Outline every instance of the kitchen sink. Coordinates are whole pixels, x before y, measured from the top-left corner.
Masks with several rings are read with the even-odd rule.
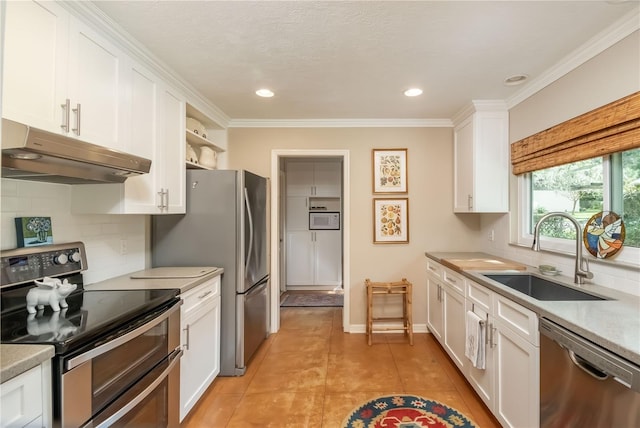
[[[486,277],[524,294],[541,301],[570,301],[593,300],[608,300],[608,299],[579,290],[530,274],[482,274]]]

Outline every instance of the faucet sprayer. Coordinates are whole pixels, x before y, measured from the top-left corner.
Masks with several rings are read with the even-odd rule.
[[[554,217],[560,217],[565,218],[571,221],[575,227],[576,231],[576,252],[575,269],[574,282],[577,284],[583,284],[585,279],[592,279],[594,274],[589,271],[588,259],[583,258],[581,237],[582,235],[582,227],[576,219],[570,215],[562,212],[552,212],[546,214],[539,219],[534,228],[532,250],[536,251],[540,251],[540,241],[539,237],[540,231],[540,225],[549,218]]]

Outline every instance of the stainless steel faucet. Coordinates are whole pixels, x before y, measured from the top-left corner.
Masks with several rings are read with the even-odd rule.
[[[570,215],[562,212],[550,212],[541,217],[536,224],[534,228],[532,250],[536,251],[540,251],[539,235],[540,233],[540,225],[549,218],[554,217],[560,217],[565,218],[571,221],[575,227],[576,231],[576,250],[575,269],[574,282],[577,284],[583,284],[585,279],[592,279],[594,274],[589,271],[588,260],[589,259],[583,258],[582,247],[582,227],[576,219]]]

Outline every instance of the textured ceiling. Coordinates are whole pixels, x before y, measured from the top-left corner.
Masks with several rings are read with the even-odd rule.
[[[232,119],[449,119],[474,99],[509,99],[525,87],[504,86],[503,79],[514,74],[527,74],[533,82],[589,40],[631,13],[638,14],[638,2],[592,1],[332,1],[94,1],[100,9]],[[404,97],[403,90],[414,86],[424,88],[424,95],[414,98]],[[271,99],[258,98],[253,92],[262,87],[271,88],[277,94]]]

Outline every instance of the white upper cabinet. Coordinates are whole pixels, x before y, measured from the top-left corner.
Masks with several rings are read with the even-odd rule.
[[[71,134],[83,140],[114,149],[123,150],[123,136],[122,121],[124,117],[123,110],[126,106],[124,99],[124,89],[129,77],[124,66],[126,56],[96,32],[76,19],[70,19],[70,44],[68,78],[68,97],[71,101]]]
[[[163,88],[161,95],[162,115],[160,131],[162,157],[158,159],[161,166],[159,172],[162,183],[161,188],[164,194],[160,193],[160,208],[162,213],[169,214],[186,213],[186,191],[185,152],[186,148],[184,139],[185,131],[185,101],[181,94],[169,88]]]
[[[123,136],[124,151],[153,160],[148,174],[131,177],[121,184],[103,184],[74,186],[72,190],[72,211],[77,214],[83,213],[134,214],[169,214],[184,213],[186,209],[185,188],[185,146],[184,142],[185,104],[184,98],[176,91],[170,88],[150,71],[138,64],[130,63],[128,67],[131,84],[126,95],[130,101],[127,111],[128,124],[125,128],[130,131]]]
[[[62,134],[114,149],[123,149],[122,110],[122,99],[125,82],[125,70],[122,64],[126,56],[111,43],[67,12],[55,2],[26,2],[7,2],[3,88],[3,116],[10,119],[52,132]]]
[[[3,88],[2,113],[4,117],[56,133],[62,133],[63,113],[61,105],[67,97],[64,89],[67,65],[69,15],[55,2],[38,3],[30,1],[6,1],[4,54],[3,52]]]
[[[454,213],[501,213],[508,212],[509,149],[508,140],[508,112],[504,103],[500,101],[473,101],[472,105],[454,119]]]
[[[340,162],[316,162],[313,169],[314,175],[314,196],[331,197],[340,197],[341,195],[342,170]]]
[[[289,161],[286,166],[287,196],[308,196],[341,197],[341,180],[342,169],[339,162],[327,162]]]

